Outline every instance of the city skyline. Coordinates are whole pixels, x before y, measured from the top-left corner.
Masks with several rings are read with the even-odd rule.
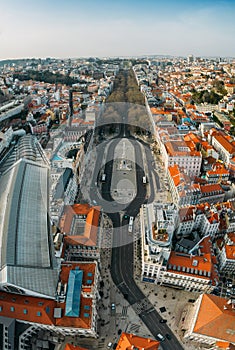
[[[1,47],[0,60],[31,57],[54,57],[123,56],[161,55],[184,56],[191,54],[198,56],[221,56],[234,57],[233,45],[235,33],[235,25],[232,17],[235,12],[235,1],[198,1],[194,4],[183,0],[177,2],[171,1],[163,2],[148,0],[144,2],[131,0],[127,2],[123,0],[110,2],[106,0],[98,2],[93,0],[79,2],[72,0],[68,2],[61,0],[48,3],[44,0],[37,2],[9,0],[7,3],[1,4],[0,23],[0,43]]]

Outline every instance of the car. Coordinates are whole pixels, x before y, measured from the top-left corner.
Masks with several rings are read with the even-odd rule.
[[[112,346],[113,345],[112,342],[109,342],[107,346],[108,349],[109,347],[109,350]]]
[[[169,340],[173,339],[172,338],[170,334],[166,334],[165,337]]]
[[[168,321],[165,319],[160,319],[159,322],[162,323],[166,323]]]
[[[232,286],[232,279],[227,278],[229,279],[226,280],[226,287],[227,287],[231,288]]]
[[[164,341],[165,339],[165,338],[162,334],[158,333],[160,334],[157,334],[156,338],[160,341]]]
[[[116,308],[115,303],[112,303],[111,306],[111,310],[115,310]]]

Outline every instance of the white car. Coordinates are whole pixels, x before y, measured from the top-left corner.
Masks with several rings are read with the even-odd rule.
[[[165,339],[165,338],[162,334],[158,333],[160,334],[157,334],[157,339],[161,341],[164,341]]]

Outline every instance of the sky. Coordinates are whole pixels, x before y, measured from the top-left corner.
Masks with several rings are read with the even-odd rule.
[[[191,53],[195,56],[225,56],[235,57],[235,0],[141,0],[19,0],[0,0],[0,59],[36,57],[54,57],[67,58],[83,57],[132,56],[160,55],[187,56]]]

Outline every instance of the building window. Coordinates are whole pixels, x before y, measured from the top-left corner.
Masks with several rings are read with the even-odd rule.
[[[12,312],[16,311],[15,310],[15,309],[12,305],[10,308],[11,313]]]
[[[38,310],[36,315],[39,317],[42,316],[42,313],[39,311]]]
[[[28,313],[27,309],[23,309],[23,313],[26,314]]]

